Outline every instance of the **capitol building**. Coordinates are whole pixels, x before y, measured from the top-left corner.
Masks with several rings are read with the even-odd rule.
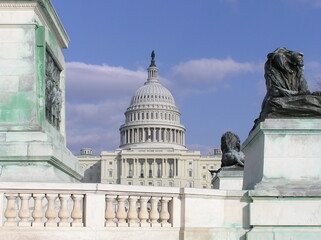
[[[130,104],[125,113],[125,123],[120,126],[120,147],[114,151],[102,151],[100,156],[93,156],[91,149],[87,148],[81,149],[81,155],[78,157],[80,165],[84,168],[85,172],[83,182],[136,185],[179,187],[211,188],[211,175],[209,170],[214,170],[220,168],[221,154],[220,149],[215,149],[213,154],[206,156],[201,156],[200,151],[191,151],[186,148],[185,143],[186,128],[180,123],[181,114],[175,103],[174,97],[169,90],[162,85],[158,78],[158,69],[155,63],[155,55],[153,50],[151,57],[151,63],[147,70],[148,74],[147,80],[143,86],[138,89],[132,97]]]

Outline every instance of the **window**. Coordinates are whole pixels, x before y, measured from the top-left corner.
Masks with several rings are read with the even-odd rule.
[[[128,182],[128,185],[132,185],[132,182]]]
[[[192,165],[192,162],[190,160],[189,165]]]
[[[111,160],[109,163],[109,165],[112,165],[113,164]]]
[[[152,182],[148,182],[148,185],[151,186],[153,185]]]
[[[203,188],[208,188],[205,186],[203,186]]]
[[[206,175],[203,175],[203,179],[206,179]]]
[[[169,187],[173,187],[173,182],[169,182]]]
[[[192,171],[191,170],[189,171],[188,172],[189,177],[192,177]]]
[[[210,169],[214,169],[214,166],[210,166]]]
[[[201,167],[204,169],[206,169],[206,166]]]
[[[112,171],[110,171],[108,173],[110,178],[111,176],[112,178]]]
[[[143,182],[139,182],[141,183],[139,184],[143,186],[145,184]]]

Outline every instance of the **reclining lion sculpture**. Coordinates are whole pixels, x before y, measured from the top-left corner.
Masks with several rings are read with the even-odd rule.
[[[316,92],[312,93],[309,91],[307,81],[304,76],[304,71],[303,54],[298,52],[291,51],[285,48],[279,48],[267,55],[267,60],[265,64],[265,76],[267,92],[262,104],[262,109],[259,118],[255,120],[255,124],[252,130],[261,122],[268,118],[321,118],[321,101],[320,92]]]

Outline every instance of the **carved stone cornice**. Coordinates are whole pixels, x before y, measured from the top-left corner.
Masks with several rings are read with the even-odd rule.
[[[0,2],[0,8],[8,8],[17,10],[22,9],[34,9],[35,13],[38,17],[43,25],[49,28],[52,33],[54,33],[57,38],[59,43],[62,48],[67,48],[70,40],[57,14],[53,6],[49,0],[35,0],[31,2],[27,2],[22,0],[17,0],[13,1],[8,0],[4,2]]]

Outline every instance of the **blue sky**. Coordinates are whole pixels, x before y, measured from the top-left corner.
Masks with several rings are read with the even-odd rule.
[[[69,0],[51,0],[71,40],[69,47],[64,53],[67,64],[67,140],[69,148],[77,155],[82,147],[92,147],[97,155],[102,150],[113,150],[119,146],[119,127],[124,121],[124,112],[129,105],[131,96],[145,81],[147,77],[146,69],[150,61],[150,52],[154,49],[161,82],[171,91],[182,114],[181,119],[187,130],[186,143],[190,150],[201,150],[204,155],[220,146],[220,137],[226,130],[233,130],[244,142],[255,119],[259,114],[262,100],[265,94],[265,90],[263,66],[267,55],[278,47],[283,47],[305,53],[305,72],[310,89],[315,89],[321,78],[321,0],[271,0],[267,1],[249,0],[245,1],[237,0],[95,0],[88,1]]]

